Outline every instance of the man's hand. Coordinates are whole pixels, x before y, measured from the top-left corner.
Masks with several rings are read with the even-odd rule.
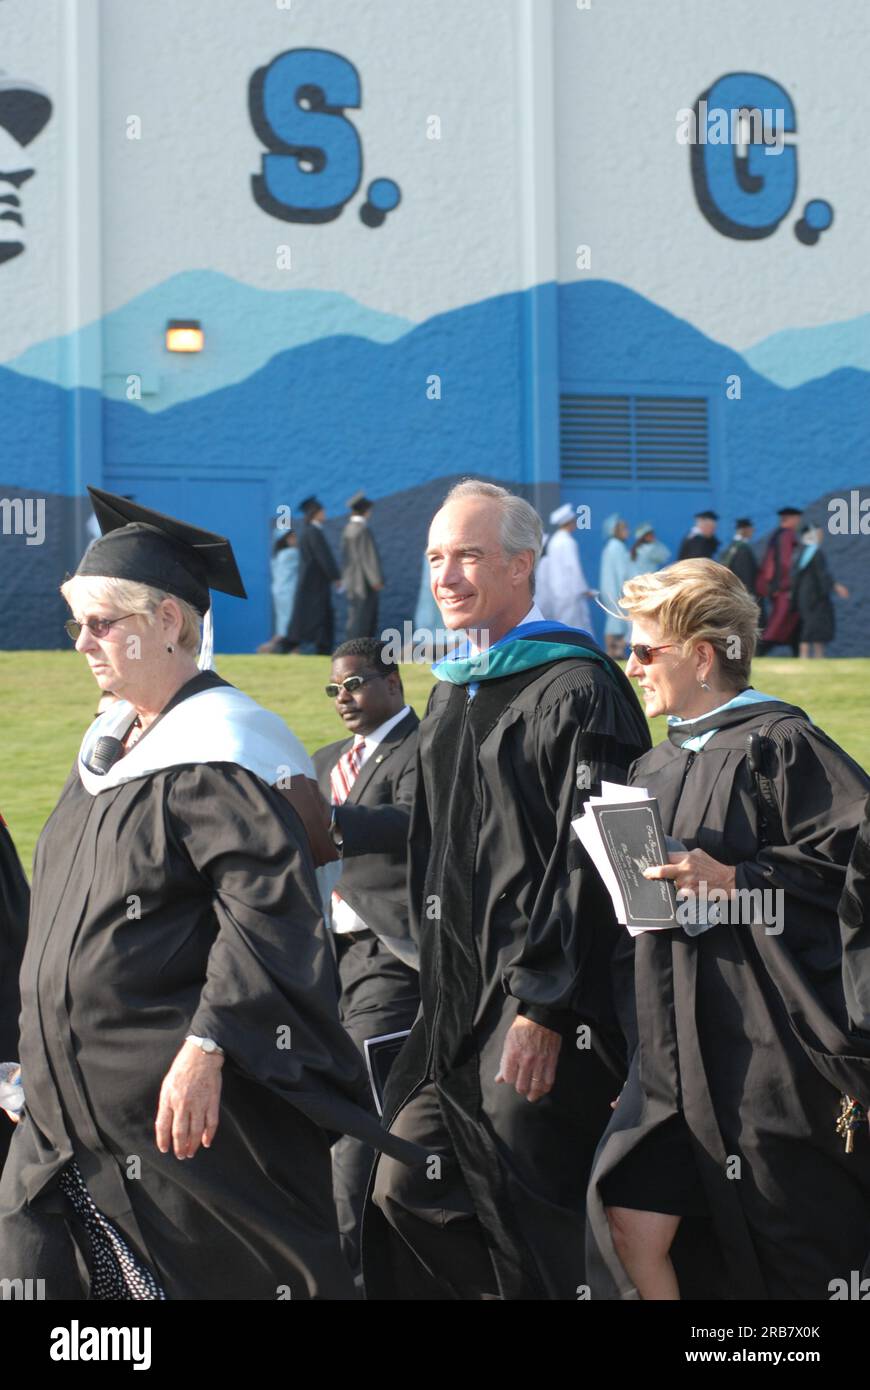
[[[161,1153],[169,1153],[170,1141],[177,1159],[192,1158],[201,1145],[209,1149],[218,1128],[221,1074],[224,1057],[218,1053],[206,1054],[193,1043],[185,1041],[163,1080],[155,1126],[157,1146]]]
[[[506,1036],[496,1081],[514,1085],[518,1094],[525,1097],[531,1102],[535,1102],[551,1090],[555,1080],[557,1064],[562,1040],[560,1034],[520,1015],[513,1023]]]
[[[650,866],[642,872],[648,880],[671,879],[678,891],[685,890],[697,895],[700,883],[706,883],[707,889],[718,888],[730,893],[735,890],[735,867],[723,864],[697,848],[690,851],[670,853],[670,864]]]

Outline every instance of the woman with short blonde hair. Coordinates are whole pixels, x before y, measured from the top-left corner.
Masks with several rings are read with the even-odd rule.
[[[748,684],[757,635],[757,607],[733,572],[707,559],[690,559],[625,583],[620,602],[633,625],[627,674],[638,681],[648,717],[668,716],[668,738],[632,764],[628,780],[657,799],[670,851],[668,864],[647,864],[644,877],[671,881],[677,890],[676,924],[635,936],[633,992],[624,1011],[636,1043],[630,1073],[597,1156],[589,1190],[588,1277],[594,1298],[828,1298],[831,1279],[862,1268],[870,1247],[870,1142],[860,1108],[843,1111],[856,1153],[849,1153],[837,1128],[842,1092],[865,1107],[870,1103],[870,1041],[849,1031],[842,983],[837,908],[870,777],[799,709]]]
[[[709,559],[698,558],[682,561],[656,572],[642,574],[628,580],[623,587],[620,607],[632,620],[652,619],[676,641],[685,644],[710,643],[715,653],[714,665],[723,685],[740,690],[746,686],[759,635],[757,605],[738,578],[727,568]]]

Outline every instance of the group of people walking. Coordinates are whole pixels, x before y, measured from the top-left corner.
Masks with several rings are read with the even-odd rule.
[[[723,546],[716,533],[719,515],[711,509],[700,510],[679,548],[677,559],[716,558],[739,578],[749,594],[756,599],[762,618],[762,633],[756,654],[764,656],[783,644],[802,657],[824,657],[827,644],[834,639],[836,627],[832,595],[848,599],[849,589],[833,579],[822,550],[823,528],[801,523],[803,514],[799,508],[784,506],[778,512],[779,524],[766,541],[760,561],[753,546],[754,522],[746,516],[737,519],[732,539]],[[647,521],[635,528],[633,545],[629,546],[630,527],[623,517],[613,513],[604,523],[605,544],[601,560],[599,592],[606,614],[605,641],[608,652],[617,660],[623,657],[630,625],[619,607],[619,596],[627,580],[663,567],[671,554],[658,539]]]
[[[422,720],[406,701],[399,671],[378,639],[354,639],[335,650],[326,690],[345,733],[310,760],[286,724],[195,661],[211,589],[245,593],[226,541],[92,488],[102,533],[62,589],[72,612],[67,628],[101,688],[121,697],[86,731],[79,756],[37,847],[21,983],[19,1106],[5,1102],[16,1128],[0,1184],[0,1282],[44,1278],[47,1298],[494,1300],[685,1298],[822,1299],[870,1258],[870,849],[870,777],[798,707],[751,686],[759,607],[732,569],[700,556],[624,579],[618,597],[632,631],[626,670],[581,627],[549,619],[536,602],[542,523],[529,502],[485,481],[454,486],[430,524],[426,555],[441,621],[465,639],[433,668],[435,683]],[[590,798],[614,782],[654,795],[672,848],[645,876],[671,880],[682,902],[719,888],[726,905],[635,936],[618,924],[607,888],[572,825]],[[26,932],[3,920],[1,945],[11,961]],[[668,716],[668,738],[653,750],[646,717]]]
[[[309,496],[299,506],[304,520],[301,538],[294,529],[278,527],[272,548],[271,573],[275,636],[258,649],[265,653],[291,653],[301,649],[321,655],[331,654],[334,644],[333,591],[347,595],[346,640],[374,636],[378,627],[379,592],[385,587],[378,546],[367,522],[375,504],[360,490],[348,499],[349,519],[341,540],[342,563],[339,568],[323,529],[327,511],[317,497]]]
[[[824,657],[827,644],[834,639],[836,627],[832,595],[849,598],[847,587],[834,581],[822,551],[823,529],[808,523],[801,525],[803,514],[800,508],[787,505],[777,510],[778,525],[768,538],[760,561],[752,545],[755,527],[750,517],[738,518],[732,540],[722,549],[715,533],[719,515],[712,511],[700,512],[681,546],[678,558],[716,557],[740,578],[748,592],[756,598],[765,617],[757,654],[765,655],[780,646],[788,646],[796,657]]]
[[[326,511],[316,497],[307,497],[300,507],[304,520],[301,540],[293,529],[277,530],[271,561],[275,636],[260,648],[263,653],[309,651],[328,655],[334,644],[333,592],[347,594],[346,640],[377,635],[379,596],[385,583],[377,542],[368,523],[374,504],[361,490],[348,500],[349,517],[342,534],[340,567],[323,532]],[[833,596],[849,598],[848,588],[833,579],[822,550],[823,529],[807,524],[799,527],[803,514],[799,508],[785,506],[759,560],[753,545],[755,526],[749,517],[737,518],[732,539],[723,546],[716,533],[719,515],[709,508],[698,512],[679,548],[677,559],[716,558],[738,576],[765,616],[757,654],[764,655],[783,645],[802,657],[822,657],[836,630]],[[619,608],[619,597],[628,579],[662,568],[672,556],[648,520],[633,527],[616,512],[603,521],[603,545],[597,589],[589,586],[577,540],[577,515],[571,504],[562,504],[549,515],[550,534],[544,534],[537,578],[539,606],[546,617],[593,631],[591,601],[597,601],[605,613],[604,648],[615,660],[623,660],[630,624]],[[414,624],[420,631],[439,628],[441,619],[430,595],[426,557]]]

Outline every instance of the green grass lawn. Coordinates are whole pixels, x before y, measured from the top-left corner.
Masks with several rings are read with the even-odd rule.
[[[69,652],[0,652],[0,705],[3,721],[3,756],[0,762],[0,805],[28,872],[36,839],[74,762],[83,731],[92,718],[99,695],[82,656]],[[801,706],[864,767],[870,769],[870,722],[867,718],[870,659],[808,662],[768,657],[755,662],[752,681],[757,688]],[[302,657],[228,656],[217,659],[219,673],[264,705],[282,715],[310,751],[343,735],[343,728],[322,688],[330,676],[327,658]],[[428,667],[406,666],[403,671],[408,699],[422,713],[432,680]],[[652,738],[658,743],[664,736],[664,719],[652,723]]]

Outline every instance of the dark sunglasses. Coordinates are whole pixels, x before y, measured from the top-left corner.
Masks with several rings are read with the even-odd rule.
[[[348,693],[353,693],[367,683],[373,680],[385,678],[383,674],[377,673],[364,676],[355,675],[347,678],[340,683],[330,683],[325,688],[326,695],[330,698],[335,699],[343,688]]]
[[[73,642],[77,642],[84,627],[88,628],[93,635],[98,638],[105,638],[114,625],[128,618],[137,615],[130,614],[112,619],[100,618],[91,618],[82,623],[70,618],[64,624],[65,630]]]
[[[646,644],[641,643],[633,645],[629,644],[628,649],[629,653],[634,655],[639,663],[645,666],[651,664],[653,660],[654,653],[676,645],[678,644],[662,644],[658,646],[653,646]]]

